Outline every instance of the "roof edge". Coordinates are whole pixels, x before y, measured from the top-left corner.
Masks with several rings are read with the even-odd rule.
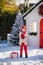
[[[23,18],[28,14],[34,9],[42,2],[43,2],[42,0],[40,0],[37,4],[33,5],[31,9],[30,7],[30,10],[29,10],[23,14]]]

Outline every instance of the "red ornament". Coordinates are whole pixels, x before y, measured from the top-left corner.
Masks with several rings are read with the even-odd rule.
[[[21,34],[21,38],[24,39],[24,34]]]
[[[43,16],[43,5],[42,3],[39,7],[39,14]]]

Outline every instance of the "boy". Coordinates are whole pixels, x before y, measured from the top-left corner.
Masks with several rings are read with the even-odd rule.
[[[22,57],[22,52],[24,46],[25,55],[26,59],[28,57],[27,52],[27,37],[26,30],[26,26],[23,25],[19,34],[20,43],[19,41],[20,45],[20,57]]]

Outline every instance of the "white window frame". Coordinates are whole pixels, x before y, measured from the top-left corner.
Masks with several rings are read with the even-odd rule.
[[[30,32],[37,32],[37,22],[30,22]]]

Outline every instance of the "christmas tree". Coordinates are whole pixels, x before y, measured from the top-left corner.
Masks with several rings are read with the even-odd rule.
[[[15,22],[12,27],[11,34],[13,35],[9,38],[11,38],[10,40],[10,44],[11,43],[14,45],[19,45],[19,33],[21,28],[23,24],[23,20],[22,15],[21,13],[18,13],[16,17]]]

